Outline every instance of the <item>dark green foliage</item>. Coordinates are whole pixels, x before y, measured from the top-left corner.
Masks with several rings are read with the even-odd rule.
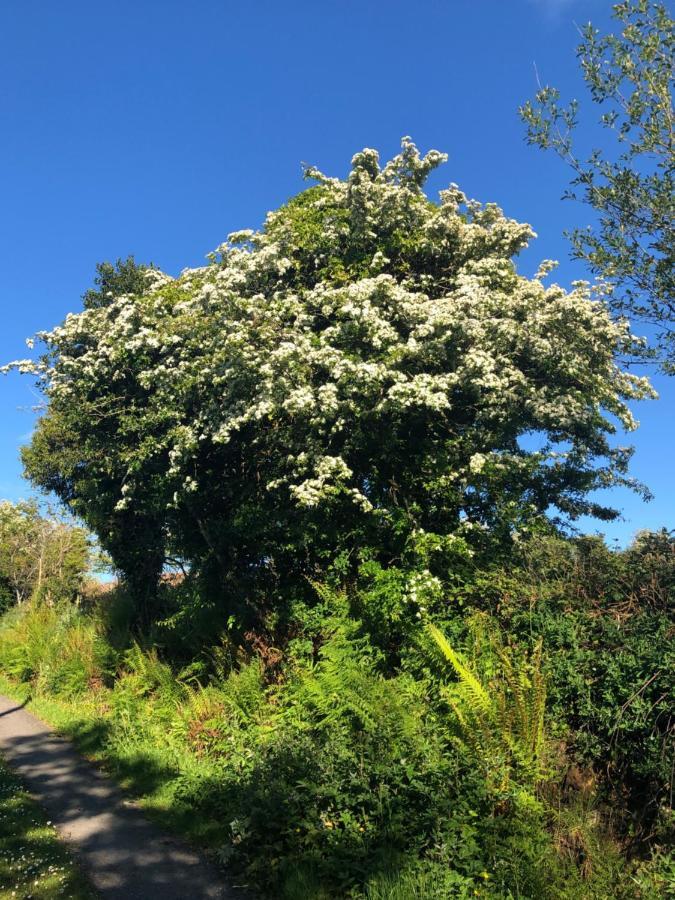
[[[5,613],[16,601],[16,596],[12,588],[11,582],[5,577],[0,577],[0,612]]]
[[[430,660],[417,605],[406,600],[406,573],[364,566],[362,597],[314,585],[315,603],[298,602],[247,641],[232,622],[217,645],[185,665],[191,625],[186,609],[200,610],[195,596],[163,620],[166,658],[131,641],[123,594],[89,602],[90,613],[41,608],[13,613],[0,624],[0,671],[31,684],[40,713],[57,721],[88,753],[100,757],[164,822],[212,848],[239,878],[261,888],[263,896],[297,898],[525,898],[533,900],[652,900],[668,880],[668,765],[663,752],[669,700],[654,680],[626,704],[652,665],[669,667],[673,638],[665,623],[672,584],[672,541],[666,534],[642,535],[627,552],[611,552],[595,539],[541,538],[526,545],[510,565],[491,571],[466,563],[445,602],[432,597],[433,614],[488,690],[495,713],[492,751],[517,748],[517,701],[540,668],[546,672],[549,697],[543,763],[536,790],[530,777],[493,778],[486,774],[481,756],[484,740],[472,741],[447,702],[448,674]],[[572,783],[574,771],[588,772],[590,796]],[[623,835],[631,833],[635,863],[622,858]],[[541,663],[524,652],[544,638]],[[352,617],[357,607],[370,611],[368,624]],[[607,595],[600,602],[589,595],[602,584]],[[195,592],[188,580],[169,590]],[[639,571],[642,581],[625,581],[628,572]]]
[[[54,493],[75,514],[82,517],[97,536],[101,546],[111,557],[128,582],[137,607],[137,620],[146,626],[156,617],[157,585],[165,560],[165,536],[150,505],[146,511],[115,513],[106,494],[106,487],[123,477],[124,456],[103,453],[99,444],[83,435],[76,437],[70,425],[80,416],[76,407],[52,409],[39,420],[31,444],[22,449],[22,460],[28,474],[47,492]],[[140,435],[127,427],[123,441],[130,445],[140,441]],[[115,441],[122,450],[123,440],[119,434]],[[114,406],[115,398],[111,396],[110,405]],[[108,424],[113,427],[112,414]]]
[[[118,297],[122,295],[135,295],[143,293],[147,284],[145,273],[153,269],[152,265],[137,264],[131,254],[124,260],[118,258],[116,263],[104,262],[98,263],[96,267],[95,288],[90,288],[84,293],[82,298],[85,309],[94,309],[109,305]]]
[[[567,743],[571,756],[595,769],[602,790],[615,806],[624,805],[630,813],[623,826],[637,839],[645,837],[672,801],[672,773],[675,762],[675,729],[673,724],[675,653],[675,541],[666,531],[640,534],[626,551],[610,551],[600,538],[587,537],[570,541],[550,538],[529,546],[503,582],[498,614],[507,632],[522,640],[544,639],[544,663],[549,685],[549,716],[553,727]]]

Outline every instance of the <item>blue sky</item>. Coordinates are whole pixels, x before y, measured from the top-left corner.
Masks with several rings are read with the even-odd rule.
[[[563,229],[586,222],[586,209],[560,200],[568,175],[558,160],[526,146],[516,108],[535,92],[534,62],[543,80],[584,99],[573,51],[579,39],[574,22],[608,27],[611,4],[605,0],[356,0],[253,0],[246,4],[212,0],[120,0],[113,4],[41,1],[0,4],[0,225],[1,363],[27,354],[24,338],[79,309],[81,293],[90,285],[96,261],[132,254],[171,273],[197,264],[234,229],[259,226],[265,214],[302,188],[300,162],[310,162],[329,174],[343,175],[355,150],[375,146],[388,159],[408,133],[424,151],[432,147],[450,153],[449,163],[433,176],[432,191],[454,180],[475,199],[498,202],[510,216],[532,223],[539,237],[520,265],[529,274],[543,257],[562,261],[555,280],[565,283],[585,275],[580,265],[568,262]],[[608,536],[624,542],[639,528],[673,524],[669,509],[675,497],[675,470],[664,450],[675,445],[675,379],[655,378],[662,399],[637,407],[642,429],[622,442],[636,445],[633,474],[647,482],[656,496],[649,505],[627,492],[615,492],[613,502],[623,510],[625,521],[602,526]],[[15,499],[30,493],[20,476],[18,446],[29,438],[37,398],[28,379],[0,378],[0,496]]]

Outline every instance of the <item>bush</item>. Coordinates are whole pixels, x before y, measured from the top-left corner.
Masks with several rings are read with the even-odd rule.
[[[673,539],[663,532],[652,535],[643,534],[625,551],[610,551],[597,537],[570,541],[549,538],[526,547],[518,565],[512,566],[502,582],[503,592],[497,609],[505,631],[526,643],[542,639],[545,650],[543,661],[549,687],[548,715],[557,736],[565,741],[572,761],[592,767],[607,798],[616,806],[631,810],[622,826],[637,840],[649,834],[664,805],[670,805],[675,746],[675,730],[671,717],[675,696],[671,672],[675,670],[675,633],[672,612],[675,595]]]

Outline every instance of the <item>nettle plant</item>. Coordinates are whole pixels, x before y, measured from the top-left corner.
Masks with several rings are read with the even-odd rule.
[[[613,514],[586,497],[594,488],[633,483],[627,474],[628,450],[610,444],[617,427],[634,428],[627,401],[652,395],[647,380],[622,370],[616,360],[635,344],[626,323],[611,320],[604,303],[585,282],[569,291],[542,283],[548,264],[531,280],[518,274],[512,260],[534,235],[530,226],[507,218],[496,205],[472,202],[453,184],[433,203],[423,191],[428,174],[447,158],[435,150],[422,157],[408,138],[400,154],[382,167],[374,149],[355,154],[347,179],[329,178],[310,167],[305,174],[317,183],[268,216],[261,230],[233,233],[202,268],[184,270],[176,279],[148,267],[142,293],[103,296],[50,332],[39,334],[47,349],[39,362],[20,364],[37,375],[48,405],[23,460],[34,483],[53,491],[85,520],[140,592],[155,582],[167,557],[181,557],[196,571],[214,570],[221,583],[272,597],[279,584],[304,584],[338,557],[352,567],[365,547],[383,563],[397,559],[416,534],[438,534],[471,543],[473,534],[506,537],[552,508],[567,516]],[[536,450],[526,449],[521,439],[535,433],[542,441]]]

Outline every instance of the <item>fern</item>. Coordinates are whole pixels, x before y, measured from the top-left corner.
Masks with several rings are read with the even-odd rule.
[[[449,666],[458,681],[443,686],[441,692],[453,711],[457,739],[474,754],[481,763],[492,786],[501,791],[507,789],[512,778],[523,785],[535,785],[543,775],[543,761],[545,746],[544,716],[545,712],[546,688],[541,666],[542,648],[539,642],[529,658],[523,653],[504,647],[495,629],[485,629],[485,620],[476,618],[470,624],[475,631],[479,628],[487,634],[487,640],[482,644],[481,653],[490,654],[496,664],[497,674],[489,683],[483,682],[473,666],[451,646],[444,634],[432,623],[425,628],[444,665]]]
[[[434,624],[429,624],[427,628],[429,633],[442,653],[444,660],[450,664],[459,678],[462,684],[473,699],[476,707],[486,713],[491,709],[491,701],[489,695],[478,679],[463,661],[460,656],[452,647],[441,631]]]
[[[319,661],[311,668],[301,673],[294,691],[294,698],[297,702],[291,704],[289,714],[297,717],[299,710],[304,717],[303,727],[336,726],[378,737],[394,745],[401,745],[416,738],[418,727],[417,719],[405,708],[408,685],[403,678],[387,679],[379,674],[363,640],[357,636],[358,624],[348,620],[337,619],[332,622],[332,632],[321,649]]]
[[[127,678],[133,679],[138,695],[161,695],[164,700],[169,703],[177,704],[183,701],[185,697],[185,685],[177,680],[170,666],[161,660],[155,648],[145,651],[138,644],[134,643],[125,654],[125,665],[128,674]]]

